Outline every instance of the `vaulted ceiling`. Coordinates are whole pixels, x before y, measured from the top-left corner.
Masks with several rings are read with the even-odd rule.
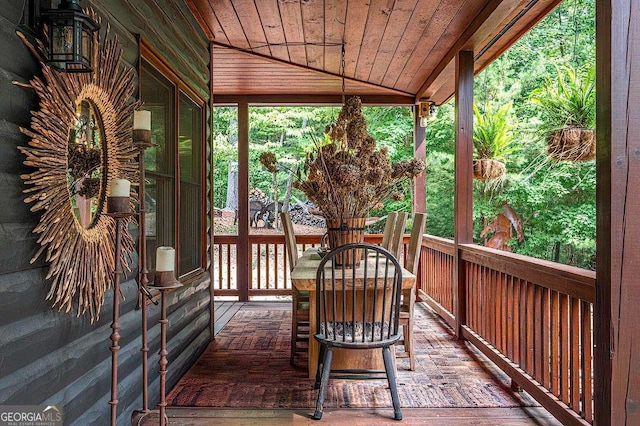
[[[292,103],[305,103],[304,98],[318,101],[334,99],[343,93],[361,95],[365,101],[380,103],[413,103],[428,99],[439,105],[453,95],[455,78],[454,57],[458,50],[473,50],[476,72],[480,71],[510,46],[558,4],[559,0],[240,0],[186,0],[194,15],[213,44],[212,55],[212,87],[215,103],[246,97],[255,102],[290,99]]]

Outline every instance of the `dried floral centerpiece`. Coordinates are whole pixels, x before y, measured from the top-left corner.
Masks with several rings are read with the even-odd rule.
[[[303,167],[294,186],[303,192],[323,213],[327,222],[331,248],[364,239],[364,223],[369,211],[387,199],[402,200],[405,196],[400,190],[400,183],[413,178],[423,172],[426,166],[418,159],[404,160],[392,165],[386,148],[377,149],[375,140],[368,134],[366,122],[361,110],[361,101],[359,97],[354,96],[347,99],[336,120],[325,129],[325,140],[320,142],[316,141],[313,151],[307,154]],[[351,242],[345,239],[349,234],[353,237]]]

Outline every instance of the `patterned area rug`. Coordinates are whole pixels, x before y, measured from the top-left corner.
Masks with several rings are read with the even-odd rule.
[[[313,382],[308,379],[306,366],[294,368],[289,363],[290,311],[256,309],[247,304],[232,318],[197,362],[172,390],[167,399],[170,406],[254,408],[309,408],[315,406],[317,391],[313,389]],[[509,389],[507,377],[476,350],[464,342],[458,342],[438,316],[423,306],[417,306],[415,312],[416,372],[409,371],[407,358],[397,360],[399,397],[402,408],[438,408],[538,406],[536,402],[526,394],[516,394]],[[332,379],[329,384],[325,404],[326,408],[356,407],[360,408],[391,407],[391,400],[386,380],[346,380]]]

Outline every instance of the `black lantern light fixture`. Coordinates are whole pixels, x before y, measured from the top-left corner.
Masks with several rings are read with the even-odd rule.
[[[47,63],[58,70],[64,72],[92,72],[93,42],[94,33],[99,29],[99,25],[89,16],[84,13],[77,0],[62,0],[57,9],[35,6],[36,20],[41,25],[46,25],[48,45],[48,54]],[[36,5],[40,0],[35,0]]]

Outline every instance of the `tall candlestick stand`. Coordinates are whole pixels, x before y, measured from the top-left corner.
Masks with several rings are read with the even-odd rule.
[[[161,314],[159,322],[160,324],[160,336],[161,338],[158,365],[159,363],[160,393],[160,400],[158,405],[159,409],[159,422],[160,426],[165,426],[167,422],[166,415],[166,378],[168,362],[167,358],[168,354],[167,345],[167,332],[168,322],[166,308],[166,294],[168,290],[179,288],[183,285],[176,281],[173,272],[160,272],[156,274],[156,278],[153,286],[148,286],[149,289],[159,290],[161,294]]]
[[[151,293],[147,290],[148,278],[146,236],[146,183],[144,154],[146,149],[151,147],[151,131],[143,129],[133,129],[133,144],[138,149],[139,179],[139,191],[138,222],[139,226],[138,257],[139,266],[138,283],[138,288],[139,292],[137,306],[141,311],[141,326],[142,330],[141,337],[142,369],[142,413],[146,413],[149,411],[148,404],[148,326],[147,305],[145,297],[151,299],[155,304],[159,303],[152,298]]]
[[[122,273],[122,264],[121,260],[122,248],[121,244],[123,228],[127,221],[125,220],[132,215],[129,203],[129,197],[117,196],[109,196],[107,199],[107,215],[111,216],[115,220],[116,226],[114,266],[113,289],[113,319],[111,327],[112,331],[110,337],[112,344],[110,348],[112,353],[111,386],[111,399],[109,403],[111,406],[111,425],[116,426],[117,418],[118,390],[118,358],[120,334],[120,326],[119,322],[120,308],[120,277]]]

